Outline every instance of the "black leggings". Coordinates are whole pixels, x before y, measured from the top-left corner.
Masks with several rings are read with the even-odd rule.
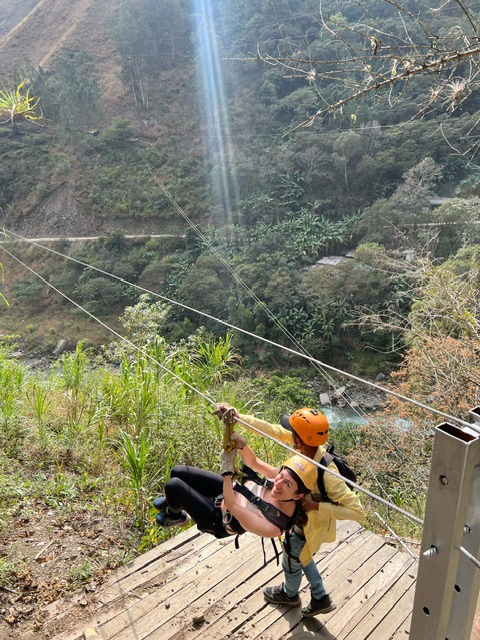
[[[221,475],[197,468],[184,465],[177,465],[171,470],[171,475],[165,486],[165,493],[169,509],[173,512],[179,512],[183,509],[190,515],[197,524],[199,530],[209,532],[219,538],[229,535],[222,525],[220,508],[214,508],[214,499],[223,492],[223,479]]]

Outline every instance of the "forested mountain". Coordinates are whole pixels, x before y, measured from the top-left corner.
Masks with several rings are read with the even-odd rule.
[[[389,308],[410,285],[402,270],[388,277],[372,267],[374,251],[364,252],[337,267],[314,268],[317,260],[333,254],[344,255],[366,243],[376,243],[402,260],[408,251],[442,260],[477,237],[479,173],[471,155],[479,104],[476,92],[459,93],[460,110],[445,101],[444,108],[428,111],[423,105],[436,86],[432,72],[350,100],[363,80],[356,69],[342,63],[360,43],[361,5],[330,1],[320,16],[308,2],[203,2],[128,0],[99,7],[94,1],[43,0],[22,5],[6,4],[0,50],[4,86],[17,87],[25,79],[31,95],[38,98],[39,121],[6,120],[1,128],[0,204],[5,228],[27,237],[95,236],[114,232],[114,238],[77,254],[83,260],[117,276],[279,341],[285,339],[270,313],[305,346],[320,355],[361,351],[366,342],[381,348],[384,339],[344,326],[359,305]],[[45,267],[49,280],[95,313],[119,312],[140,295],[122,282],[61,262]],[[402,34],[394,8],[379,0],[371,3],[371,13],[387,35],[370,37],[376,51],[364,51],[364,67],[378,75]],[[453,2],[429,22],[429,33],[436,33],[438,45],[453,42],[456,31],[475,35],[476,16]],[[25,306],[32,292],[43,300],[44,287],[31,275],[17,276],[17,268],[6,259],[11,272],[5,290],[12,302]],[[176,310],[171,315],[171,336],[184,337],[204,319]],[[135,247],[121,235],[171,233],[179,238],[135,243]],[[345,105],[301,128],[300,122],[347,97]],[[421,18],[408,26],[411,41],[423,36]],[[389,74],[393,79],[408,63],[399,56]],[[468,60],[454,71],[467,77]],[[12,329],[8,310],[4,325]],[[52,342],[57,336],[57,327],[51,327]],[[342,31],[354,33],[349,43]],[[323,73],[321,62],[331,66]]]

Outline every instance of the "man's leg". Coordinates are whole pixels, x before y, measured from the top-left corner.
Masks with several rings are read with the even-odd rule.
[[[294,532],[290,538],[290,549],[289,553],[284,549],[282,564],[284,572],[284,584],[277,586],[264,588],[265,599],[269,602],[297,607],[300,603],[299,593],[303,571],[309,583],[311,592],[311,601],[301,612],[304,617],[309,617],[330,612],[336,608],[326,591],[323,580],[313,559],[304,568],[298,559],[305,543],[304,537]]]
[[[294,532],[289,539],[289,548],[287,551],[284,544],[282,563],[282,567],[284,571],[284,580],[283,584],[272,587],[266,587],[263,591],[265,599],[269,602],[276,604],[285,604],[291,606],[299,606],[301,602],[299,594],[303,568],[299,560],[299,556],[306,540],[301,536]]]
[[[304,573],[309,583],[312,597],[318,600],[325,596],[327,592],[325,587],[320,573],[313,559],[312,559],[310,563],[303,568]]]
[[[325,614],[333,610],[337,607],[332,601],[326,590],[320,573],[313,559],[307,566],[303,567],[303,570],[310,586],[311,596],[311,600],[307,607],[302,608],[302,613],[303,617],[310,617],[321,614]]]

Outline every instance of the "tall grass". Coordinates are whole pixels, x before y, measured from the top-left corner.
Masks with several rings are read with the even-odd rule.
[[[23,447],[23,439],[26,432],[26,428],[21,415],[22,408],[21,399],[22,388],[25,374],[23,367],[13,360],[9,359],[7,351],[1,348],[0,353],[0,446],[4,452],[8,452],[14,455],[21,452]]]
[[[48,432],[47,427],[49,420],[49,411],[52,406],[53,400],[51,394],[51,389],[40,381],[34,379],[30,386],[25,388],[25,394],[28,405],[32,412],[38,431],[41,444],[43,448],[48,447]]]
[[[122,461],[128,473],[128,481],[133,495],[135,514],[135,521],[136,525],[140,530],[144,530],[147,523],[147,516],[149,511],[148,504],[148,487],[150,478],[147,475],[147,462],[151,454],[151,443],[146,431],[141,431],[137,436],[133,436],[121,429],[119,434],[121,449],[123,456]]]

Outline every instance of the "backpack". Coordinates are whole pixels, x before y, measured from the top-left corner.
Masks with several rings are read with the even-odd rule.
[[[334,452],[334,445],[330,445],[327,449],[327,451],[321,459],[319,463],[326,467],[333,461],[337,467],[339,474],[343,476],[347,482],[347,486],[349,481],[356,482],[357,478],[356,474],[346,461],[335,453]],[[317,484],[322,496],[323,501],[332,502],[326,491],[324,483],[324,477],[325,469],[318,468]]]

